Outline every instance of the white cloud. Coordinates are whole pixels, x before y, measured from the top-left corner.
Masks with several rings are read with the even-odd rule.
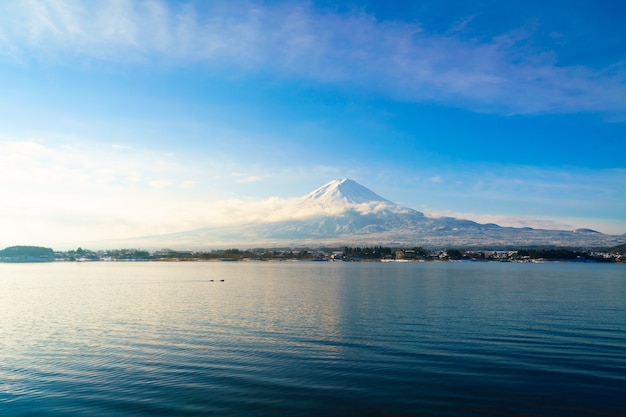
[[[161,179],[157,179],[159,180],[154,180],[149,183],[151,187],[156,188],[164,188],[169,186],[173,183],[172,182],[171,180]]]
[[[186,180],[180,183],[180,187],[184,189],[190,189],[195,187],[197,183],[196,181],[190,180]]]
[[[242,183],[249,183],[258,182],[262,180],[262,177],[257,175],[253,176],[246,176],[242,178],[237,179],[237,182]]]
[[[210,225],[227,225],[253,223],[263,223],[310,219],[325,216],[338,216],[348,211],[355,211],[363,215],[377,213],[386,210],[404,210],[396,206],[378,202],[357,204],[346,203],[342,205],[329,205],[322,202],[318,204],[313,204],[309,201],[304,205],[302,197],[286,198],[271,197],[264,199],[253,200],[231,199],[216,201],[204,207],[206,211],[211,213],[210,220]]]
[[[418,101],[434,101],[485,111],[516,113],[600,111],[618,118],[626,109],[626,80],[623,62],[616,62],[602,71],[582,66],[556,66],[554,57],[548,53],[523,52],[518,45],[533,34],[523,29],[514,30],[486,40],[464,39],[461,31],[444,34],[427,33],[417,24],[380,21],[366,13],[336,14],[318,11],[311,6],[288,3],[274,5],[250,2],[212,2],[196,8],[193,4],[126,0],[92,2],[86,1],[50,0],[26,2],[7,2],[0,6],[0,53],[22,61],[30,55],[61,62],[67,57],[116,63],[162,62],[167,65],[186,66],[195,63],[238,71],[268,71],[292,77],[311,79],[321,82],[372,89],[403,99]]]
[[[128,150],[132,150],[132,147],[128,145],[112,144],[111,147],[116,150],[123,151]]]

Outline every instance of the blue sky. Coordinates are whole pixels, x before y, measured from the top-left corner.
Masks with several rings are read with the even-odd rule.
[[[626,6],[621,1],[496,1],[318,2],[84,1],[45,0],[0,3],[0,167],[4,198],[0,208],[1,246],[117,238],[178,231],[238,220],[240,213],[261,213],[336,178],[350,177],[391,200],[435,216],[446,215],[505,225],[568,229],[586,226],[609,234],[626,234],[626,26]]]

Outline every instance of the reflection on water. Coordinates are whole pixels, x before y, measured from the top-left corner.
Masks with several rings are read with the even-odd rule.
[[[209,263],[182,263],[0,264],[0,411],[8,415],[279,415],[439,415],[443,416],[626,415],[626,297],[626,270],[623,265],[442,263],[323,263],[267,262]]]

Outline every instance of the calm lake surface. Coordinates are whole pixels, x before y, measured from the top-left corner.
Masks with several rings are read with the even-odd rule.
[[[0,264],[0,416],[151,416],[156,415],[287,416],[626,416],[626,265],[567,263],[524,264],[508,263],[369,263],[289,262],[95,263]]]

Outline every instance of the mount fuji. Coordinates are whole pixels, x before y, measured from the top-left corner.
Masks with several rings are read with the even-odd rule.
[[[397,204],[384,198],[365,187],[350,179],[338,179],[330,182],[302,197],[288,200],[261,221],[234,224],[229,226],[208,227],[174,234],[150,236],[132,240],[134,245],[146,248],[181,247],[192,249],[201,249],[230,246],[235,247],[256,247],[350,245],[424,246],[433,248],[450,247],[479,248],[516,248],[536,246],[579,247],[589,248],[614,246],[626,242],[626,236],[607,235],[588,229],[579,229],[572,231],[505,227],[449,217],[435,218],[426,216],[421,212]]]

